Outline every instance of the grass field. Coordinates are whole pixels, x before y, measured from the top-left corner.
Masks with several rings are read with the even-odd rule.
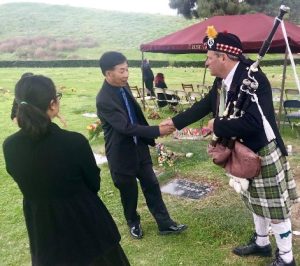
[[[261,266],[269,264],[272,259],[266,258],[240,258],[233,255],[230,250],[238,244],[247,242],[253,230],[252,225],[251,215],[244,207],[239,197],[228,185],[228,181],[222,170],[212,164],[206,154],[207,141],[175,141],[170,137],[156,140],[164,142],[166,146],[176,152],[182,153],[193,152],[194,156],[190,158],[183,157],[177,160],[174,168],[161,168],[157,165],[155,150],[151,150],[156,169],[163,173],[160,177],[161,184],[174,177],[188,178],[197,182],[213,185],[214,189],[209,196],[201,200],[190,200],[164,194],[164,199],[173,218],[177,221],[188,224],[189,229],[181,235],[161,237],[157,233],[157,227],[147,208],[144,198],[140,192],[139,206],[145,237],[141,240],[134,240],[129,237],[127,226],[123,216],[118,192],[114,187],[111,180],[107,165],[101,166],[101,188],[100,195],[117,223],[122,237],[122,245],[132,265],[161,266],[181,265],[185,266],[228,265],[256,265]],[[99,70],[95,68],[55,69],[0,69],[0,142],[18,129],[10,120],[10,111],[13,98],[13,89],[14,85],[22,73],[29,71],[51,77],[63,94],[61,102],[61,112],[66,118],[69,130],[80,132],[87,136],[86,126],[96,119],[81,116],[86,112],[95,112],[95,96],[103,80]],[[22,197],[16,185],[6,172],[2,152],[0,154],[0,266],[25,266],[30,265],[30,259],[28,241],[22,211]],[[202,82],[203,74],[203,69],[193,68],[166,68],[162,69],[153,69],[155,73],[160,72],[165,74],[167,83],[171,89],[180,88],[182,82],[197,84]],[[290,159],[293,166],[298,166],[300,161],[300,140],[295,132],[286,128],[283,133],[286,144],[292,144],[296,153]],[[274,87],[280,87],[282,69],[278,67],[269,67],[264,69]],[[134,68],[130,70],[130,84],[141,86],[141,76],[140,69]],[[104,149],[102,136],[91,143],[93,150],[103,153]],[[294,239],[294,251],[297,263],[300,264],[300,244],[299,237]],[[293,78],[290,70],[288,70],[287,87],[293,87]],[[167,109],[161,112],[163,118],[173,115]],[[152,124],[157,124],[160,120],[148,120]],[[212,79],[208,74],[207,83],[211,83]],[[200,125],[196,123],[194,127]]]

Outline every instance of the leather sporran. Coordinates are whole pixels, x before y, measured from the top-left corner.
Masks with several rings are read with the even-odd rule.
[[[214,163],[224,168],[230,174],[237,177],[251,179],[259,175],[261,168],[261,158],[250,149],[238,141],[235,141],[233,148],[231,149],[228,148],[219,143],[215,144],[217,146],[209,145],[207,150],[209,155],[211,156]]]
[[[215,146],[210,144],[208,146],[207,150],[208,154],[212,159],[213,163],[220,166],[224,168],[231,154],[232,150],[227,147],[226,147],[220,143],[217,143]]]

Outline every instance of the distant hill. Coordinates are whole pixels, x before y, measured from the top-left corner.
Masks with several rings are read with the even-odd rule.
[[[183,19],[180,17],[146,14],[114,12],[95,9],[73,7],[67,6],[32,3],[13,3],[0,5],[0,60],[27,60],[32,59],[36,60],[45,59],[98,59],[100,54],[108,50],[118,50],[125,53],[129,59],[140,59],[139,47],[141,43],[145,43],[187,26],[196,22]],[[167,59],[170,57],[159,54],[151,54],[151,59]],[[187,59],[192,55],[188,55],[181,58]]]

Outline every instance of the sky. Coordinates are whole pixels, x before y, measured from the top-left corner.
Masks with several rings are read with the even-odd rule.
[[[0,4],[16,2],[37,2],[51,4],[56,4],[73,6],[80,7],[96,8],[106,10],[114,10],[127,12],[150,13],[155,14],[172,15],[176,15],[176,10],[170,9],[168,4],[170,0],[0,0]]]

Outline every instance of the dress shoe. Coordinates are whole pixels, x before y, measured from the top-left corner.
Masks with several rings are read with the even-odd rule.
[[[256,238],[256,234],[254,234],[250,241],[247,245],[234,248],[232,252],[237,255],[240,256],[246,256],[251,255],[256,256],[267,257],[271,257],[272,255],[272,249],[270,244],[263,246],[262,247],[257,245],[255,241],[257,237]]]
[[[296,266],[296,264],[294,258],[293,259],[290,263],[288,263],[284,262],[282,258],[281,258],[279,254],[279,250],[277,248],[275,255],[275,260],[268,266]]]
[[[176,234],[180,233],[185,230],[187,229],[187,225],[182,224],[178,225],[174,224],[176,225],[172,225],[165,229],[163,229],[159,230],[159,234],[163,235],[172,234]]]
[[[143,236],[143,232],[140,224],[135,225],[131,226],[129,231],[130,231],[131,236],[136,239],[141,239]]]

